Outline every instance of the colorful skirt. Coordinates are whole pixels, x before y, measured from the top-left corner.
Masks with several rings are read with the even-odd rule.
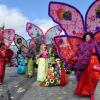
[[[52,67],[50,68],[49,68],[47,76],[45,81],[40,83],[41,86],[51,87],[54,86],[65,86],[67,84],[68,80],[68,76],[67,76],[65,71],[64,68],[62,68],[59,70],[55,70],[53,69],[52,71]],[[61,72],[61,73],[60,74],[60,72]]]

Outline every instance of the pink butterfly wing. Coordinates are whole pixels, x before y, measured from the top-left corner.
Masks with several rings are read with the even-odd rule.
[[[14,40],[15,36],[15,31],[12,29],[5,29],[3,33],[4,42],[7,47],[8,49]]]
[[[4,40],[3,35],[4,31],[4,27],[0,27],[0,42]]]
[[[27,22],[26,26],[26,30],[31,38],[34,38],[39,44],[42,40],[43,42],[43,37],[44,35],[42,30],[37,26],[30,22]]]
[[[49,5],[49,15],[53,20],[55,22],[59,24],[66,34],[73,36],[75,36],[82,37],[84,32],[84,23],[83,18],[81,14],[76,8],[64,3],[56,2],[50,2]]]
[[[86,29],[89,33],[90,31],[94,33],[98,31],[100,31],[100,0],[97,0],[93,3],[92,3],[88,10],[86,14],[86,24],[85,22],[86,26]]]

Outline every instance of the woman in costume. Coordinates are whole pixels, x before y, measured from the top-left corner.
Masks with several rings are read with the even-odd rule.
[[[46,47],[46,45],[45,44],[41,44],[40,48],[41,50],[39,55],[37,59],[38,68],[37,75],[37,81],[42,82],[46,79],[46,77],[48,69],[48,53]]]
[[[6,56],[5,45],[4,43],[0,43],[0,84],[2,84],[4,79],[5,71],[5,63],[6,65],[5,60]]]
[[[6,46],[2,41],[0,44],[0,84],[2,84],[4,79],[5,71],[5,65],[11,62],[11,58],[13,55],[13,54],[12,50],[6,48]]]
[[[88,32],[83,36],[83,40],[85,41],[82,42],[81,38],[77,38],[73,36],[74,37],[70,36],[70,37],[65,36],[59,37],[61,38],[57,37],[55,39],[55,43],[57,44],[57,48],[58,47],[60,52],[59,53],[63,58],[65,62],[66,65],[67,63],[67,69],[71,69],[75,71],[75,73],[77,80],[77,86],[75,90],[75,94],[81,96],[86,96],[90,95],[91,100],[94,100],[94,94],[99,78],[100,74],[99,72],[99,68],[97,67],[100,67],[99,61],[100,57],[100,38],[97,38],[100,36],[100,32],[99,32],[95,34],[91,33],[93,32]],[[65,45],[65,41],[67,40],[67,43],[71,43],[71,45],[69,44],[70,45]]]
[[[62,27],[66,35],[58,36],[60,37],[55,37],[55,42],[60,55],[65,62],[67,68],[70,69],[75,70],[75,74],[77,75],[78,84],[76,89],[75,94],[84,96],[87,95],[91,95],[91,100],[94,100],[94,93],[97,83],[98,83],[99,73],[94,70],[97,70],[92,67],[97,66],[99,66],[99,62],[98,58],[100,57],[100,2],[99,0],[95,0],[88,9],[85,18],[85,22],[82,15],[77,8],[76,8],[71,5],[59,2],[50,2],[49,7],[49,15],[53,20],[54,21]],[[89,35],[86,35],[85,42],[82,41],[83,34],[87,32],[92,32],[94,36],[94,41],[90,38],[93,36]],[[99,34],[97,33],[98,31],[99,33]]]
[[[18,66],[17,73],[20,74],[25,74],[26,70],[26,62],[27,64],[26,59],[26,55],[21,53],[20,49],[17,53],[17,58]]]
[[[91,95],[91,100],[94,100],[94,92],[98,82],[100,74],[99,72],[95,71],[95,66],[100,67],[99,61],[98,57],[99,58],[98,54],[99,55],[98,51],[97,53],[98,48],[97,50],[98,46],[97,44],[94,40],[93,42],[93,37],[91,33],[88,33],[84,35],[83,40],[86,42],[82,42],[84,43],[80,45],[79,48],[77,56],[77,61],[74,67],[74,70],[76,70],[76,74],[78,78],[78,82],[75,92],[76,95],[84,96]],[[77,73],[78,70],[78,75]],[[83,63],[80,63],[81,62]]]
[[[18,66],[17,73],[20,74],[25,74],[26,70],[26,65],[27,63],[26,58],[27,48],[23,45],[22,44],[22,40],[23,39],[19,38],[18,37],[17,42],[20,46],[17,53],[17,58]]]
[[[52,41],[54,36],[55,36],[59,35],[62,31],[62,30],[59,26],[59,25],[54,26],[50,28],[50,29],[45,32],[47,33],[45,33],[41,30],[42,29],[30,22],[27,22],[26,27],[26,29],[28,33],[32,40],[33,39],[37,42],[35,43],[36,45],[35,49],[37,53],[38,54],[40,55],[37,57],[38,70],[37,77],[38,82],[39,81],[44,81],[46,77],[48,66],[48,58],[47,60],[48,56],[47,50],[50,46],[51,48],[51,45],[53,41]],[[39,53],[40,47],[41,49],[41,53],[39,54]],[[44,44],[40,45],[42,44],[40,43],[46,43]]]

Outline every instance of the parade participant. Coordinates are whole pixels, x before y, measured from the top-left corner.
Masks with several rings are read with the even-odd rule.
[[[63,59],[66,65],[66,69],[74,70],[77,77],[77,83],[78,81],[77,87],[75,93],[76,94],[80,96],[92,95],[90,97],[91,100],[94,100],[94,92],[98,82],[99,74],[96,70],[96,69],[92,67],[97,66],[99,66],[99,62],[98,57],[100,60],[100,25],[99,21],[100,17],[100,1],[98,0],[96,0],[96,1],[92,3],[88,9],[85,18],[85,22],[82,15],[76,8],[71,5],[59,2],[50,2],[49,7],[49,15],[53,20],[55,22],[60,25],[63,29],[66,35],[56,36],[54,39],[55,43],[57,47],[58,53],[59,51],[59,56]],[[85,40],[83,43],[82,39],[85,35]],[[92,34],[95,37],[93,38],[92,39]],[[86,34],[87,32],[88,34],[88,35]]]
[[[0,84],[2,84],[4,79],[5,72],[5,68],[6,62],[5,61],[6,55],[5,44],[1,42],[0,45]]]
[[[27,65],[26,56],[26,52],[22,51],[24,47],[25,48],[27,47],[21,46],[17,53],[17,58],[18,66],[17,73],[20,74],[25,74],[26,72],[26,63]]]
[[[26,63],[25,56],[21,54],[18,52],[17,55],[18,68],[17,71],[18,74],[25,74],[26,70]]]
[[[26,40],[22,37],[16,34],[14,40],[14,42],[18,50],[17,51],[17,56],[16,57],[18,65],[17,72],[19,74],[25,74],[26,72],[26,67],[27,63],[26,56],[28,50],[27,49],[27,44]]]
[[[99,72],[98,72],[94,70],[94,66],[100,66],[97,53],[96,50],[96,42],[93,41],[93,38],[91,33],[88,33],[84,35],[83,38],[83,40],[86,42],[82,42],[84,43],[80,45],[80,50],[78,51],[79,55],[78,59],[76,60],[78,60],[75,65],[74,68],[74,70],[76,70],[80,71],[79,79],[75,92],[76,95],[84,96],[91,95],[91,100],[94,100],[94,92],[96,88],[99,78]],[[79,66],[79,62],[81,61],[85,63],[84,64],[83,66]]]
[[[46,48],[46,44],[41,44],[40,49],[40,53],[37,59],[38,68],[37,75],[37,81],[42,82],[46,79],[46,77],[48,69],[48,53]]]
[[[28,52],[26,58],[27,56],[27,63],[26,76],[29,77],[33,77],[34,75],[34,73],[35,69],[33,68],[35,68],[34,64],[35,66],[34,62],[35,63],[34,59],[35,61],[35,54],[36,56],[34,45],[31,44],[28,49]]]
[[[13,51],[10,49],[6,48],[6,46],[2,41],[0,44],[0,84],[2,84],[4,79],[5,73],[5,68],[6,64],[7,64],[11,63],[11,59],[13,55]]]
[[[52,45],[54,41],[53,40],[54,36],[60,35],[60,34],[62,31],[61,27],[59,27],[59,25],[54,26],[47,30],[45,34],[44,33],[41,29],[42,28],[40,28],[36,25],[32,24],[34,23],[28,22],[27,22],[26,26],[26,30],[31,38],[31,39],[35,40],[35,48],[37,56],[36,58],[37,58],[38,69],[37,78],[38,81],[44,81],[46,77],[48,66],[48,59],[46,58],[49,58],[47,51],[51,46]],[[41,53],[39,55],[40,47],[41,49]],[[46,50],[42,50],[43,48]],[[41,44],[44,43],[46,44]],[[45,47],[46,45],[46,49]]]

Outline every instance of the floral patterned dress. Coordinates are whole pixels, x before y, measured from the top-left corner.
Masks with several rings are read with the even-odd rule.
[[[55,86],[65,86],[67,82],[68,79],[67,78],[66,72],[65,72],[64,68],[62,68],[56,65],[54,69],[54,67],[49,68],[47,76],[45,81],[39,84],[42,86],[46,86],[50,87]]]

